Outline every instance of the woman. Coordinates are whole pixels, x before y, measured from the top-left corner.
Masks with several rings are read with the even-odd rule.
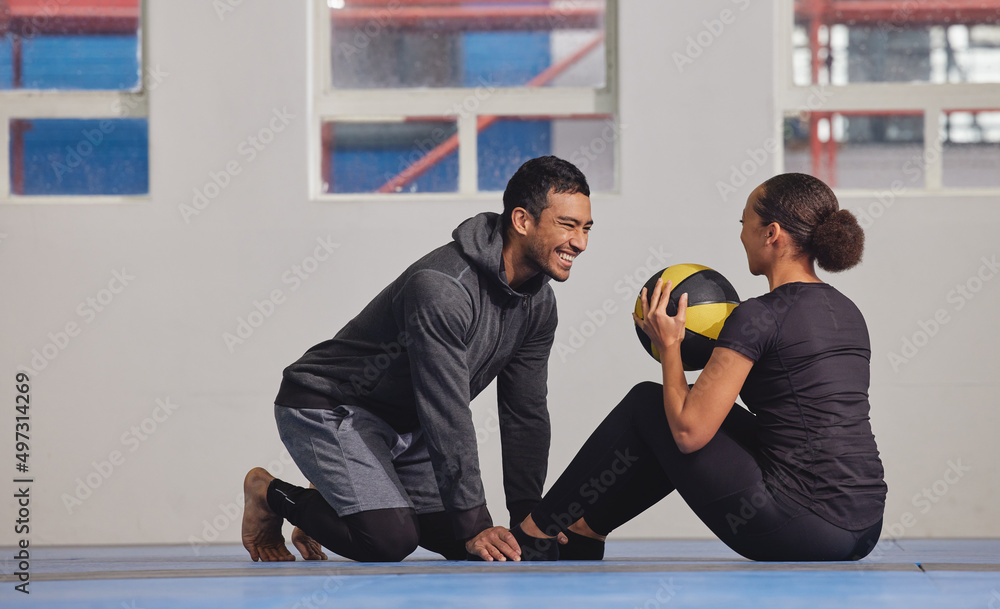
[[[672,285],[658,283],[651,294],[642,293],[643,318],[634,318],[661,353],[663,384],[643,383],[635,387],[605,419],[534,511],[513,531],[524,559],[601,559],[605,535],[676,489],[704,523],[731,548],[748,559],[789,561],[858,560],[872,551],[881,530],[886,488],[876,443],[870,427],[868,398],[870,345],[865,321],[854,303],[817,277],[814,265],[835,273],[855,266],[862,257],[864,234],[852,213],[840,209],[834,193],[820,180],[804,174],[783,174],[766,181],[750,195],[743,213],[741,238],[752,274],[767,276],[770,292],[742,303],[727,320],[708,364],[690,389],[681,365],[680,345],[683,338],[687,296],[682,295],[674,318],[665,312]],[[738,394],[750,411],[733,404]],[[559,534],[562,545],[547,540]]]

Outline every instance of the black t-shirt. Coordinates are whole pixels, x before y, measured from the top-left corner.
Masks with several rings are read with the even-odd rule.
[[[749,299],[736,308],[726,322],[715,345],[739,352],[755,361],[739,395],[757,419],[760,462],[768,485],[837,526],[855,531],[873,525],[883,516],[886,491],[883,469],[869,419],[870,340],[864,318],[853,302],[829,285],[821,283],[791,283],[780,286],[762,297]]]

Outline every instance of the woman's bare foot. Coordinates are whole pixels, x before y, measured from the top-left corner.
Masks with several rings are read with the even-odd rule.
[[[283,519],[273,512],[267,504],[266,495],[268,486],[274,478],[265,469],[257,467],[249,471],[244,480],[244,488],[245,504],[242,521],[242,541],[253,561],[294,561],[295,557],[287,550],[281,531]]]
[[[296,548],[299,550],[304,560],[327,560],[327,556],[322,550],[322,546],[303,531],[299,527],[295,527],[292,532],[291,539]]]
[[[581,535],[602,541],[606,540],[606,536],[601,536],[592,531],[583,518],[581,518],[570,526],[569,530]],[[530,513],[521,524],[521,530],[528,535],[532,537],[543,538],[552,538],[544,534],[534,521]],[[569,540],[564,533],[559,532],[556,538],[560,544],[567,544]]]
[[[593,531],[583,518],[581,518],[569,527],[569,530],[582,536],[601,541],[606,541],[607,536],[603,535],[600,535]]]
[[[530,537],[552,539],[552,536],[544,534],[535,523],[531,515],[529,514],[520,525],[522,531]]]

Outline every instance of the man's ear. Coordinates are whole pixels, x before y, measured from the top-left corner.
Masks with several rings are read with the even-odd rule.
[[[534,219],[528,211],[520,206],[512,210],[511,215],[511,225],[513,230],[517,233],[523,236],[526,236],[528,232],[529,226],[533,224]]]

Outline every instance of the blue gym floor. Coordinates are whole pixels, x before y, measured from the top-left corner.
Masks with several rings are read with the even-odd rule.
[[[1,549],[0,606],[129,609],[236,607],[306,609],[330,608],[447,607],[504,608],[543,607],[653,609],[660,607],[864,607],[922,607],[1000,609],[1000,540],[912,540],[882,541],[869,558],[857,563],[757,563],[744,560],[716,541],[610,541],[604,562],[516,563],[469,563],[444,561],[422,550],[401,564],[365,564],[332,559],[324,562],[251,563],[242,547],[229,545],[198,548],[198,554],[189,546],[75,547],[33,549],[30,558],[30,596],[16,591],[14,549]]]

